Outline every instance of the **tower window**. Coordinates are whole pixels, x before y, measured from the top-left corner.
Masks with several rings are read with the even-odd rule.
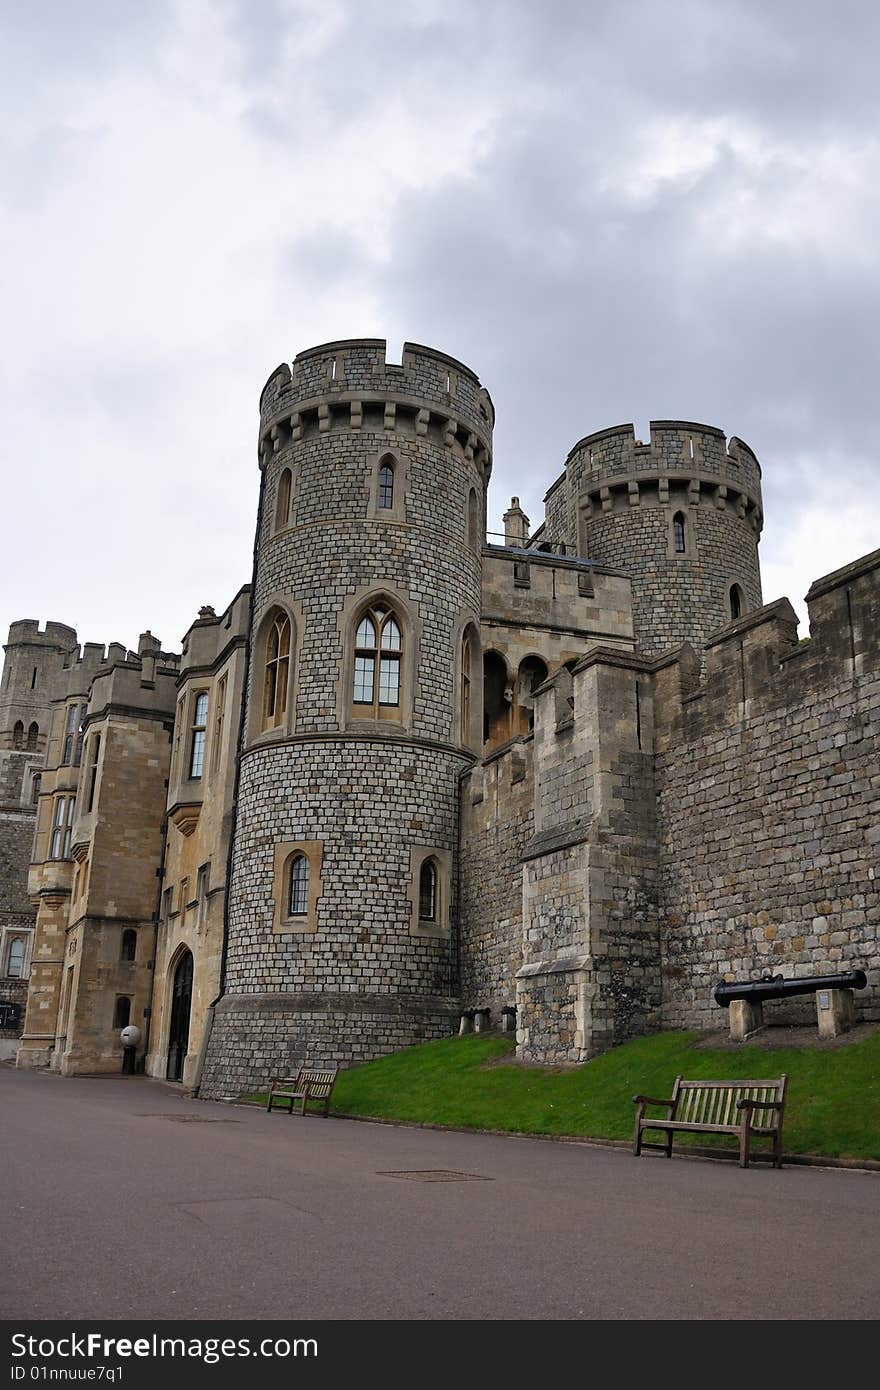
[[[14,750],[19,750],[23,747],[24,739],[24,726],[22,721],[16,721],[13,731],[13,737],[12,746]]]
[[[50,849],[50,858],[54,860],[69,858],[72,829],[75,812],[76,799],[72,796],[67,797],[61,796],[56,799],[53,821],[53,825]]]
[[[87,710],[86,704],[79,705],[73,704],[68,707],[66,721],[61,764],[79,766],[81,761],[84,734],[83,725]]]
[[[309,862],[306,856],[298,853],[292,860],[290,874],[288,904],[288,916],[305,916],[308,911],[309,885]]]
[[[284,720],[287,707],[291,638],[290,619],[277,609],[271,619],[267,640],[264,679],[263,728],[268,729],[280,726]]]
[[[681,554],[685,553],[686,547],[685,519],[683,513],[677,512],[673,519],[673,539],[674,549],[676,553]]]
[[[136,958],[137,934],[136,929],[126,929],[122,934],[120,959],[124,962],[133,962]]]
[[[466,633],[463,643],[462,652],[461,693],[461,741],[467,744],[470,740],[472,682],[472,646],[470,633]]]
[[[437,914],[437,869],[436,862],[432,859],[428,859],[423,862],[420,870],[419,883],[419,921],[435,923]]]
[[[353,693],[353,701],[356,706],[369,706],[377,718],[382,708],[391,709],[400,708],[400,667],[402,652],[401,631],[393,613],[382,607],[374,607],[364,614],[356,630]]]
[[[729,596],[730,615],[733,622],[742,616],[744,609],[744,604],[742,591],[738,585],[734,584],[730,589]]]
[[[469,493],[468,502],[468,543],[470,548],[476,551],[479,547],[479,508],[475,489],[471,488]]]
[[[379,472],[378,501],[378,507],[385,509],[393,508],[394,470],[392,464],[386,461],[382,465]]]
[[[95,735],[90,744],[90,756],[87,777],[87,801],[86,808],[87,814],[93,810],[101,739],[100,733]]]
[[[37,722],[32,722],[29,727],[27,739],[27,751],[36,751],[39,732],[39,728]]]
[[[208,698],[207,692],[201,692],[196,698],[193,715],[191,753],[189,775],[190,779],[201,778],[203,770],[207,720]]]
[[[279,480],[276,506],[275,529],[279,530],[287,525],[289,519],[291,492],[291,472],[286,467],[282,472]]]

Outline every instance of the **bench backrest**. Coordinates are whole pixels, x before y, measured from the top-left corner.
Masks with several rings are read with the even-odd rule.
[[[737,1109],[737,1102],[741,1099],[784,1102],[787,1077],[773,1079],[725,1081],[699,1080],[687,1081],[678,1076],[673,1092],[674,1108],[672,1117],[683,1123],[733,1125],[740,1121],[742,1112]],[[780,1125],[781,1111],[760,1109],[753,1112],[753,1128],[775,1130]]]
[[[307,1085],[311,1096],[321,1099],[327,1097],[332,1090],[337,1074],[338,1068],[324,1069],[301,1068],[297,1077],[297,1089]]]

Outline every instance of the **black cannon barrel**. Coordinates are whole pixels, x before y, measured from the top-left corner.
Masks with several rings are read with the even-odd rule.
[[[852,971],[831,975],[794,978],[785,978],[781,975],[765,976],[761,980],[738,983],[719,982],[714,991],[714,999],[719,1006],[726,1007],[735,1000],[742,999],[755,1003],[767,1000],[814,993],[820,990],[843,989],[862,989],[866,987],[867,979],[864,970],[858,969]]]

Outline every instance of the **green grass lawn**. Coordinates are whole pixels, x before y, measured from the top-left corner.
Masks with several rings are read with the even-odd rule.
[[[766,1049],[745,1046],[735,1051],[713,1051],[693,1046],[696,1033],[665,1033],[639,1039],[611,1051],[574,1070],[557,1072],[514,1065],[486,1065],[513,1053],[513,1038],[499,1035],[458,1037],[408,1048],[380,1060],[340,1072],[333,1095],[333,1112],[468,1128],[629,1140],[634,1120],[633,1093],[668,1096],[677,1072],[688,1078],[727,1079],[790,1076],[782,1143],[787,1152],[880,1160],[880,1035],[878,1031],[864,1041],[833,1049]],[[735,1147],[734,1137],[699,1135],[695,1143]],[[768,1147],[767,1141],[753,1141],[758,1154]],[[676,1148],[691,1137],[676,1135]]]

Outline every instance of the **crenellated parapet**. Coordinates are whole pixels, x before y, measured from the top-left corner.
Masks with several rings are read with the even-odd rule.
[[[276,453],[311,437],[342,431],[379,431],[388,437],[390,447],[397,435],[409,438],[426,437],[478,464],[485,484],[491,471],[491,438],[495,415],[491,398],[474,373],[456,359],[431,348],[405,343],[400,365],[387,362],[385,340],[361,339],[326,344],[301,352],[289,367],[282,363],[270,377],[261,395],[259,448],[260,468],[264,468]]]
[[[648,443],[637,440],[631,423],[594,433],[579,441],[568,454],[566,468],[570,495],[577,496],[579,512],[587,519],[634,507],[669,504],[676,494],[687,507],[707,506],[730,511],[747,522],[757,537],[763,526],[760,464],[750,447],[733,435],[728,443],[723,431],[712,426],[680,421],[652,421]]]
[[[829,694],[840,685],[875,675],[880,667],[880,549],[814,582],[807,596],[810,637],[798,640],[798,619],[788,599],[783,598],[750,613],[713,633],[705,645],[705,676],[700,681],[698,656],[688,645],[654,662],[656,732],[658,753],[729,727],[747,724],[770,713]]]

